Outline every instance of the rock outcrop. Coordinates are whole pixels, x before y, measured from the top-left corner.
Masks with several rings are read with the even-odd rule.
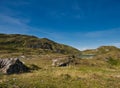
[[[17,58],[16,59],[10,58],[12,59],[0,59],[0,72],[7,74],[11,74],[18,73],[28,72],[29,70],[29,68],[25,65]]]
[[[70,57],[62,57],[64,58],[59,58],[52,60],[52,66],[62,67],[70,65],[72,62],[73,64],[74,58]]]

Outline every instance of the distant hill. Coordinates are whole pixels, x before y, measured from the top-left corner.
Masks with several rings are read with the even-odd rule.
[[[91,49],[83,51],[84,54],[92,54],[90,53],[95,54],[106,54],[114,51],[118,52],[116,51],[120,52],[120,49],[114,46],[102,46],[96,49]]]
[[[120,49],[114,46],[102,46],[96,49],[92,49],[83,51],[82,54],[93,54],[100,58],[106,58],[110,57],[118,59],[119,58],[120,60]]]
[[[46,38],[40,38],[33,36],[26,35],[16,34],[0,34],[0,54],[3,53],[16,53],[31,54],[42,54],[53,53],[68,54],[79,54],[82,53],[78,50],[70,46],[62,44],[60,44]]]

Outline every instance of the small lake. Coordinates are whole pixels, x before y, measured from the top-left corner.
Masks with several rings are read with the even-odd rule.
[[[80,55],[80,58],[85,59],[91,59],[95,56],[97,55],[91,54],[86,54],[84,55]]]

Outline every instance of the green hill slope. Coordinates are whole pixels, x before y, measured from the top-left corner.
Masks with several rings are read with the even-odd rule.
[[[25,54],[42,54],[53,53],[68,54],[80,54],[80,51],[70,46],[64,45],[65,44],[60,44],[46,38],[38,38],[34,36],[25,35],[17,34],[0,34],[0,53],[15,53],[17,52]]]
[[[102,46],[96,49],[86,50],[81,53],[84,54],[92,54],[96,55],[96,58],[104,59],[107,58],[111,58],[109,57],[116,59],[120,59],[120,49],[114,46]]]

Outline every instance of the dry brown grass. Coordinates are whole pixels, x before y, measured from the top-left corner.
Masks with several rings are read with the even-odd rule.
[[[113,66],[106,65],[106,62],[100,61],[100,63],[99,64],[99,60],[92,60],[94,61],[88,60],[80,60],[80,64],[76,65],[76,66],[58,67],[51,67],[52,59],[57,57],[57,55],[47,55],[45,56],[27,56],[28,59],[20,59],[23,61],[29,66],[30,64],[34,64],[41,68],[41,69],[33,71],[29,73],[18,74],[8,75],[0,75],[0,88],[13,88],[13,86],[17,86],[19,88],[119,88],[120,84],[120,68],[118,65],[117,67]],[[31,57],[30,59],[28,58]],[[59,55],[58,56],[59,58]]]

